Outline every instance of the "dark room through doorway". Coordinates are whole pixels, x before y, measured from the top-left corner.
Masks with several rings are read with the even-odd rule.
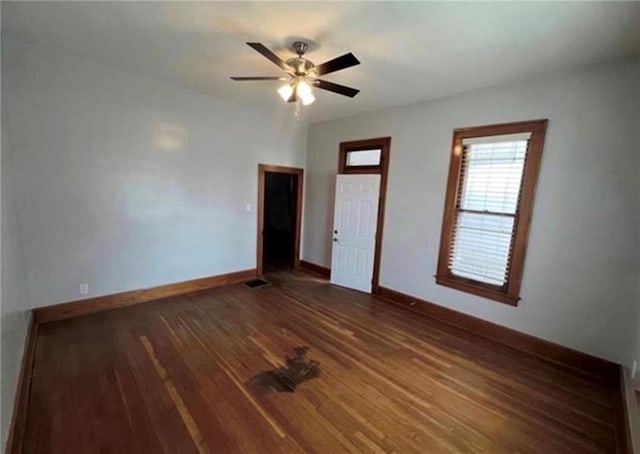
[[[262,179],[263,187],[262,234],[262,268],[263,272],[285,269],[292,269],[298,266],[301,195],[302,174],[295,169],[264,166]]]

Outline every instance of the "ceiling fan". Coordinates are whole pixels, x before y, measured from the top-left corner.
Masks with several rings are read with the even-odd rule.
[[[359,60],[350,52],[316,66],[313,62],[303,56],[308,48],[308,43],[297,41],[292,44],[292,49],[298,56],[284,61],[262,44],[255,42],[247,42],[248,45],[286,72],[287,76],[230,77],[235,81],[284,81],[288,83],[279,88],[278,92],[285,102],[292,102],[301,101],[303,105],[308,105],[314,102],[315,98],[311,87],[315,87],[353,98],[360,92],[356,89],[316,78],[360,64]]]

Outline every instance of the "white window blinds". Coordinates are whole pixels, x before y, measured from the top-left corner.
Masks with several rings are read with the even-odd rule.
[[[529,139],[531,133],[467,139],[463,140],[462,163],[457,197],[453,239],[449,253],[449,268],[452,274],[484,283],[504,287],[508,280],[513,238],[518,216],[518,208]]]

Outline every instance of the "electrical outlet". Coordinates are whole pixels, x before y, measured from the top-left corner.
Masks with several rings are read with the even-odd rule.
[[[633,362],[631,376],[632,379],[635,379],[637,374],[638,374],[638,362],[637,360]]]
[[[83,283],[85,284],[80,284],[80,294],[83,295],[87,295],[89,292],[89,287],[87,283]]]

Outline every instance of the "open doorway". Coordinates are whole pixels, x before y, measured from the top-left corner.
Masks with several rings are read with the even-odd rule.
[[[303,176],[303,169],[297,168],[259,164],[258,180],[258,227],[257,250],[257,268],[258,274],[281,269],[291,269],[298,268],[299,264],[300,234],[302,202]]]

